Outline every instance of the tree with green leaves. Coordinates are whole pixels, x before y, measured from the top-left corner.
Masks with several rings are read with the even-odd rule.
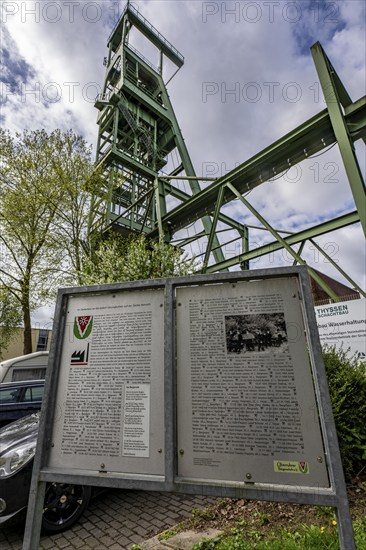
[[[59,285],[79,283],[79,274],[82,270],[84,250],[88,248],[87,240],[94,220],[93,215],[104,201],[102,180],[94,169],[91,157],[91,151],[84,140],[71,131],[63,133],[58,129],[49,134],[44,130],[26,131],[13,137],[8,131],[0,130],[0,240],[2,252],[0,259],[0,285],[16,299],[22,311],[24,331],[24,353],[32,352],[31,333],[31,312],[53,298]]]
[[[1,184],[0,199],[0,236],[2,247],[0,263],[0,283],[18,302],[22,311],[24,330],[24,353],[32,352],[31,335],[31,311],[44,302],[51,289],[54,273],[52,266],[55,262],[50,236],[50,228],[56,212],[56,206],[61,197],[61,192],[54,183],[52,165],[53,146],[45,132],[25,132],[14,139],[9,132],[0,130],[0,180]]]
[[[93,165],[91,148],[83,138],[70,131],[62,134],[62,138],[55,143],[55,153],[56,161],[52,164],[58,184],[62,190],[62,198],[56,210],[56,215],[52,224],[53,240],[63,251],[63,259],[64,267],[63,272],[64,284],[82,284],[83,265],[85,258],[91,255],[92,243],[98,230],[95,227],[97,222],[103,219],[106,200],[111,190],[105,187],[105,182],[100,171]]]
[[[141,235],[125,239],[113,233],[106,238],[99,234],[98,223],[103,217],[105,204],[117,183],[111,180],[106,183],[103,176],[93,164],[91,156],[91,149],[83,139],[72,131],[64,132],[58,130],[48,133],[44,130],[26,131],[13,137],[8,131],[0,130],[0,243],[2,250],[0,261],[0,286],[16,300],[22,313],[24,332],[24,354],[32,352],[31,331],[31,312],[53,299],[59,286],[67,286],[154,278],[191,274],[195,268],[195,260],[188,260],[181,251],[161,241],[154,242]]]
[[[85,259],[82,280],[83,284],[89,285],[137,280],[189,275],[193,273],[197,268],[195,259],[188,259],[180,249],[161,241],[152,241],[142,234],[132,235],[128,238],[123,238],[120,234],[111,232],[105,239],[100,240],[92,255]]]

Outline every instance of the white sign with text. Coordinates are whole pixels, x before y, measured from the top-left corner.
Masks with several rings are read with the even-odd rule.
[[[341,347],[345,350],[349,350],[350,355],[354,355],[365,362],[366,358],[366,299],[356,300],[336,303],[322,306],[316,306],[315,309],[320,339],[322,343],[340,348]]]

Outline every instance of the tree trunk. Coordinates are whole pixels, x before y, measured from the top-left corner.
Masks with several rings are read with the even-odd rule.
[[[29,307],[23,309],[24,332],[23,349],[23,353],[26,354],[32,353],[32,342],[31,321]]]
[[[32,341],[31,320],[29,298],[29,285],[26,283],[24,286],[22,293],[22,308],[24,328],[23,339],[23,353],[26,354],[32,353]]]

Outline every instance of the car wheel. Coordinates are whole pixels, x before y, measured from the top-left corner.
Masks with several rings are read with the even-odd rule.
[[[47,485],[45,496],[42,523],[42,531],[49,533],[57,533],[65,530],[71,527],[81,516],[87,508],[91,498],[91,486],[54,483]]]

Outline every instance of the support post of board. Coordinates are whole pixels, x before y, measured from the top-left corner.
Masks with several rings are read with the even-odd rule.
[[[174,364],[175,360],[175,351],[173,345],[174,338],[173,334],[175,322],[174,318],[176,305],[174,297],[173,285],[167,284],[165,290],[165,312],[164,335],[164,344],[165,348],[164,353],[165,362],[164,375],[164,387],[165,391],[164,396],[165,402],[164,406],[165,416],[165,439],[164,443],[165,449],[165,481],[169,491],[174,491],[174,479],[176,468],[176,461],[175,450],[176,432],[175,428],[176,424],[176,410],[175,406],[176,400],[176,389]]]
[[[28,504],[28,510],[23,542],[23,550],[33,550],[39,547],[41,527],[42,523],[43,505],[46,487],[46,483],[32,479],[32,483],[30,493]]]

